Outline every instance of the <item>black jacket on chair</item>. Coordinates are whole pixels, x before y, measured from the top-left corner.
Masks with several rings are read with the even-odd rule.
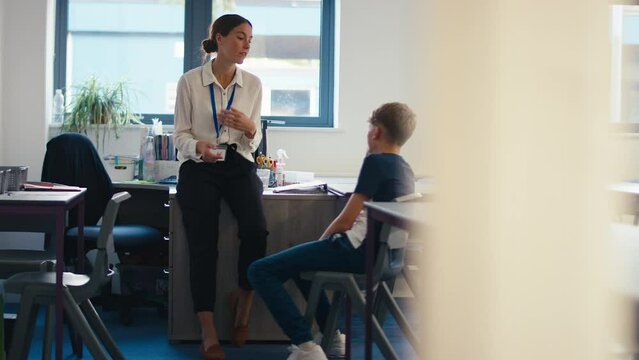
[[[100,229],[96,224],[104,212],[113,192],[113,184],[94,145],[85,135],[74,133],[66,133],[51,139],[47,144],[47,150],[43,166],[42,180],[88,188],[85,197],[84,247],[85,251],[95,248],[99,237]],[[137,265],[157,266],[158,259],[164,259],[159,255],[168,253],[168,246],[160,229],[146,225],[142,222],[124,220],[121,213],[112,231],[114,247],[120,261],[119,269],[123,298],[119,300],[122,320],[126,325],[132,321],[130,310],[134,303],[130,289],[138,286],[141,281],[132,270]],[[78,237],[77,213],[71,213],[69,217],[69,227],[66,232],[65,241],[65,258],[72,262],[79,257],[76,253]],[[168,261],[164,261],[157,269],[160,274]],[[127,206],[122,206],[119,211],[127,213]],[[168,211],[163,205],[165,200],[160,203],[160,209]],[[155,282],[150,285],[141,284],[154,289]],[[168,213],[164,220],[168,225]],[[168,188],[165,195],[168,199]]]
[[[85,199],[85,225],[95,225],[103,214],[107,204],[113,193],[112,182],[93,143],[84,135],[76,133],[64,133],[48,141],[42,172],[42,181],[78,186],[87,188]],[[69,227],[77,227],[77,211],[72,211],[69,218]]]

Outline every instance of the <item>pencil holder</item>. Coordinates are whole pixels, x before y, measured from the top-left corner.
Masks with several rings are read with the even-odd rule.
[[[5,170],[5,179],[6,184],[5,187],[6,191],[17,191],[22,189],[22,185],[27,181],[28,166],[0,166],[0,170]],[[6,170],[9,170],[8,173]]]

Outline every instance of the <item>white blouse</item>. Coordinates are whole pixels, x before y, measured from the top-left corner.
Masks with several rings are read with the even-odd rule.
[[[196,143],[200,140],[205,140],[215,144],[237,144],[237,152],[253,163],[252,153],[257,149],[261,140],[261,113],[262,87],[260,79],[256,76],[237,67],[234,78],[227,88],[223,88],[213,74],[210,61],[201,66],[191,70],[182,75],[178,83],[175,110],[175,130],[174,139],[179,161],[192,160],[202,163],[201,154],[196,154]],[[244,113],[255,123],[257,131],[253,139],[246,137],[242,131],[223,126],[219,130],[219,139],[216,133],[213,118],[209,86],[213,83],[217,113],[226,108],[234,87],[236,86],[232,107]]]

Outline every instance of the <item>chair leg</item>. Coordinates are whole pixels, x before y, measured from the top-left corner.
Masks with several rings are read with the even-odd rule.
[[[80,303],[80,308],[84,314],[90,325],[95,331],[97,335],[102,342],[113,359],[119,360],[120,359],[124,360],[124,355],[122,354],[114,340],[101,320],[95,309],[88,299]]]
[[[43,339],[43,348],[42,359],[47,360],[51,359],[52,348],[53,330],[54,325],[55,321],[55,305],[47,305],[45,308],[45,320],[43,332],[44,332]]]
[[[323,336],[321,346],[326,352],[331,347],[333,340],[335,332],[337,328],[338,317],[342,306],[344,302],[344,296],[343,292],[339,291],[334,291],[333,298],[330,309],[323,332]]]
[[[387,312],[387,308],[386,304],[383,300],[383,293],[379,291],[380,287],[384,285],[392,292],[395,282],[394,278],[387,281],[381,281],[378,286],[377,290],[375,292],[374,302],[373,309],[373,313],[382,327],[383,327],[386,318]]]
[[[107,355],[100,345],[98,340],[86,319],[83,315],[75,300],[68,290],[69,289],[64,289],[63,293],[64,299],[64,307],[70,319],[73,326],[79,334],[94,358],[100,360],[104,359],[104,360],[108,359]]]
[[[20,360],[27,359],[35,325],[37,314],[38,306],[34,301],[34,294],[29,289],[25,289],[21,295],[20,304],[14,329],[13,336],[9,353],[8,360]]]
[[[400,360],[382,329],[374,314],[373,315],[372,320],[373,340],[381,351],[385,359]],[[366,308],[366,304],[365,299],[355,281],[352,279],[346,284],[346,290],[350,297],[353,307],[358,313],[362,314],[365,320]]]
[[[120,319],[121,323],[126,326],[129,326],[133,324],[132,307],[133,309],[133,299],[131,295],[119,295],[118,299],[118,303]]]
[[[67,319],[67,317],[65,314],[65,321],[67,321],[67,328],[73,352],[76,356],[76,357],[81,358],[83,357],[83,350],[81,338],[79,334],[77,334]]]
[[[305,314],[305,318],[309,325],[312,325],[315,316],[315,312],[319,303],[320,294],[322,290],[323,283],[317,279],[313,279],[309,293],[307,301],[306,311]]]
[[[45,321],[43,335],[43,350],[42,359],[47,360],[51,359],[52,353],[53,334],[55,325],[55,305],[46,305]],[[82,347],[79,336],[73,330],[72,326],[69,324],[67,316],[63,314],[64,323],[66,323],[69,337],[74,354],[79,358],[82,358]]]
[[[385,359],[395,360],[399,360],[399,356],[397,354],[394,350],[388,339],[384,333],[382,328],[379,323],[374,316],[372,320],[373,326],[373,340],[377,345]]]
[[[392,295],[386,284],[382,284],[379,290],[381,295],[381,299],[387,304],[388,309],[413,347],[417,353],[420,353],[420,347],[421,343],[417,336],[416,336],[406,318],[396,302],[392,296]]]

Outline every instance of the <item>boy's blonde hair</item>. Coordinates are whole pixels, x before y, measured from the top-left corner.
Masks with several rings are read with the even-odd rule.
[[[378,126],[384,129],[384,135],[387,141],[400,146],[405,144],[415,130],[416,124],[415,115],[411,109],[405,104],[397,102],[392,102],[384,104],[375,110],[373,112],[369,121],[373,125]]]

